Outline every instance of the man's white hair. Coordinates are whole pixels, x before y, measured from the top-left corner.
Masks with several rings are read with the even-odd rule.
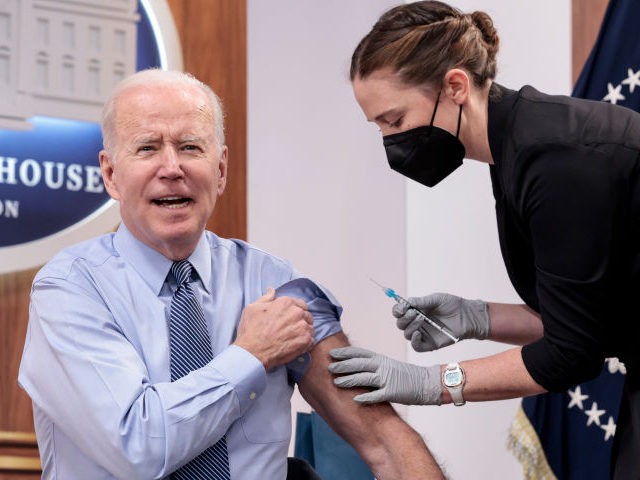
[[[155,85],[177,86],[186,85],[195,86],[201,90],[209,100],[213,116],[213,124],[215,139],[220,152],[225,143],[224,124],[224,112],[222,102],[216,93],[207,85],[196,78],[190,73],[172,70],[165,70],[157,68],[149,68],[135,73],[118,82],[105,102],[102,113],[101,124],[103,139],[103,148],[113,156],[116,139],[116,129],[115,106],[120,95],[126,90],[133,87]]]

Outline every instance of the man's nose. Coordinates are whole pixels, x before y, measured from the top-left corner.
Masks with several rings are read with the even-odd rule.
[[[160,156],[160,160],[161,164],[160,169],[160,173],[162,177],[174,178],[181,177],[184,173],[182,169],[180,157],[175,148],[167,146],[162,149]]]

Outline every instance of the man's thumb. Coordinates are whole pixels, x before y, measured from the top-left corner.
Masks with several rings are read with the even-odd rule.
[[[265,293],[260,297],[258,298],[256,302],[259,303],[264,303],[272,301],[275,297],[275,290],[273,287],[269,287]]]

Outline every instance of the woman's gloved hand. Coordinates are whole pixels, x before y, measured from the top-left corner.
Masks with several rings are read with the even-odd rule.
[[[341,375],[334,379],[334,384],[341,388],[367,387],[375,390],[355,396],[353,400],[365,404],[383,402],[391,402],[412,405],[440,405],[442,389],[440,366],[423,367],[398,361],[372,351],[356,347],[344,347],[331,350],[330,354],[337,362],[332,363],[327,367],[331,373]]]
[[[490,330],[490,321],[486,302],[479,300],[470,300],[446,293],[435,293],[422,297],[408,297],[407,302],[401,301],[395,304],[392,310],[393,315],[397,318],[397,327],[404,331],[404,337],[411,342],[413,349],[419,352],[431,351],[453,344],[453,340],[424,321],[414,309],[408,307],[413,306],[433,320],[438,320],[443,324],[457,337],[461,339],[484,339],[488,337]]]

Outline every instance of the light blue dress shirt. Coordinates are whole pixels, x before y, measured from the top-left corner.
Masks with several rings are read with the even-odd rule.
[[[38,272],[32,286],[29,325],[19,373],[19,383],[32,398],[36,431],[45,480],[151,479],[164,477],[217,440],[226,432],[232,478],[275,480],[286,478],[286,460],[291,432],[290,400],[293,390],[292,380],[299,380],[309,361],[305,356],[267,372],[252,354],[232,344],[243,308],[263,294],[267,288],[285,285],[284,295],[303,290],[299,296],[307,300],[314,318],[316,342],[340,331],[339,318],[342,308],[329,292],[308,281],[298,290],[299,273],[287,262],[238,240],[223,239],[205,231],[190,259],[200,278],[193,283],[203,306],[213,345],[214,358],[208,365],[170,383],[168,332],[169,306],[175,285],[166,278],[172,262],[136,239],[122,224],[116,233],[105,235],[64,250]]]

